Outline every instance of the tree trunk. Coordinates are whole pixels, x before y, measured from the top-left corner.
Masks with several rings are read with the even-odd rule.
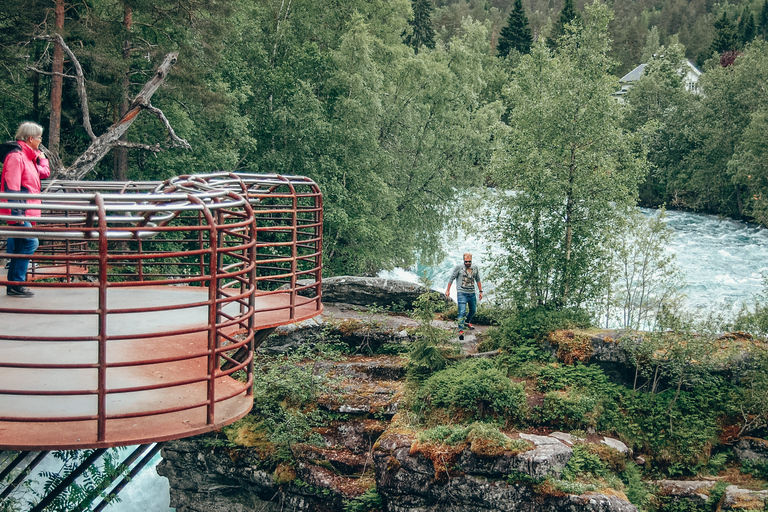
[[[571,160],[569,168],[568,188],[566,194],[566,212],[565,221],[566,225],[565,246],[565,259],[563,269],[562,305],[566,305],[570,290],[570,263],[572,248],[572,238],[574,207],[575,203],[574,196],[575,164],[575,148],[571,148]]]
[[[132,30],[132,7],[129,1],[126,1],[124,7],[124,19],[123,23],[125,31],[125,39],[123,43],[123,48],[122,57],[125,63],[125,73],[122,80],[122,97],[119,108],[119,118],[122,118],[128,110],[129,105],[130,71],[130,65],[129,63],[132,45],[130,34]],[[126,181],[128,170],[128,147],[115,147],[115,163],[113,171],[113,178],[117,181]],[[125,133],[119,139],[123,141],[128,140]]]
[[[48,149],[53,153],[58,154],[60,142],[61,111],[63,80],[63,66],[64,54],[62,45],[58,42],[54,42],[54,49],[52,67],[51,96],[51,109],[48,134]],[[64,23],[64,19],[65,11],[64,0],[55,0],[55,22],[56,32],[61,36]]]

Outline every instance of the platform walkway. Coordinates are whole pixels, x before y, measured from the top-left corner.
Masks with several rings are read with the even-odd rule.
[[[71,449],[157,442],[210,431],[245,415],[251,408],[250,384],[237,379],[238,374],[216,370],[213,383],[207,378],[209,366],[222,360],[210,350],[208,288],[184,286],[135,286],[130,288],[112,287],[107,289],[106,341],[103,366],[99,365],[99,341],[98,288],[50,288],[34,286],[35,298],[0,297],[0,449],[32,450]],[[291,316],[290,293],[267,294],[255,292],[253,324],[255,333],[284,324],[313,317],[323,312],[317,301],[297,296]],[[103,398],[106,413],[105,436],[100,442],[97,435],[99,401]],[[240,303],[230,302],[222,305],[224,316],[237,316]],[[214,387],[215,405],[213,422],[208,419],[209,386]],[[103,396],[98,392],[101,373],[105,380]],[[226,341],[218,340],[217,354],[226,347]],[[232,326],[226,334],[236,336]],[[144,311],[155,307],[163,311]]]

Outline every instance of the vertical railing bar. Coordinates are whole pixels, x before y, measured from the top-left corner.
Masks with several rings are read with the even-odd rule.
[[[215,383],[217,364],[217,357],[216,353],[218,333],[218,326],[217,322],[218,312],[217,300],[218,296],[218,273],[217,269],[218,255],[218,249],[217,245],[218,235],[216,223],[208,207],[197,197],[190,194],[188,197],[189,201],[202,206],[201,214],[205,217],[209,227],[209,269],[210,279],[208,289],[208,351],[207,372],[208,376],[207,387],[207,403],[206,418],[207,424],[213,424],[215,420]]]
[[[99,283],[98,306],[99,316],[98,339],[98,419],[97,438],[100,443],[106,440],[106,420],[107,354],[107,323],[108,309],[107,296],[108,274],[108,246],[106,216],[106,209],[102,195],[97,192],[93,198],[98,208],[99,258]]]
[[[316,289],[316,309],[321,310],[321,298],[322,288],[321,284],[322,278],[322,261],[323,241],[322,236],[323,230],[322,226],[323,220],[323,198],[318,186],[314,186],[316,194],[315,198],[316,212],[315,211],[316,224],[315,231],[316,229],[317,250],[315,275]]]

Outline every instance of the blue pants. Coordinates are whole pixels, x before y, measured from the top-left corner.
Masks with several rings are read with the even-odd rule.
[[[465,330],[466,324],[470,323],[474,316],[477,308],[476,295],[472,293],[457,292],[458,312],[458,326],[459,330]]]
[[[8,238],[6,252],[10,254],[27,255],[34,254],[38,247],[39,243],[37,238]],[[26,281],[26,277],[30,259],[18,259],[14,258],[10,260],[8,270],[7,281],[22,282]],[[27,222],[16,224],[28,227],[31,227],[31,223]]]

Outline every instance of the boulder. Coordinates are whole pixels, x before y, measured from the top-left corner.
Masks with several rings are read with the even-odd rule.
[[[322,302],[341,303],[366,306],[375,305],[385,307],[396,307],[403,306],[410,309],[415,301],[421,294],[431,291],[426,287],[406,281],[369,277],[345,276],[337,276],[323,279],[322,288]],[[441,295],[445,301],[452,304],[452,300]]]
[[[768,500],[768,491],[760,491],[743,489],[733,485],[726,487],[726,491],[719,509],[721,511],[734,511],[757,510],[763,510]]]
[[[680,507],[691,507],[689,508],[709,506],[710,494],[715,485],[715,481],[689,481],[667,480],[661,480],[654,483],[658,486],[660,496],[662,496],[662,501],[666,504],[676,503],[681,504]]]
[[[741,462],[747,460],[760,463],[768,463],[768,440],[746,436],[741,438],[740,438],[734,449],[737,459]]]

